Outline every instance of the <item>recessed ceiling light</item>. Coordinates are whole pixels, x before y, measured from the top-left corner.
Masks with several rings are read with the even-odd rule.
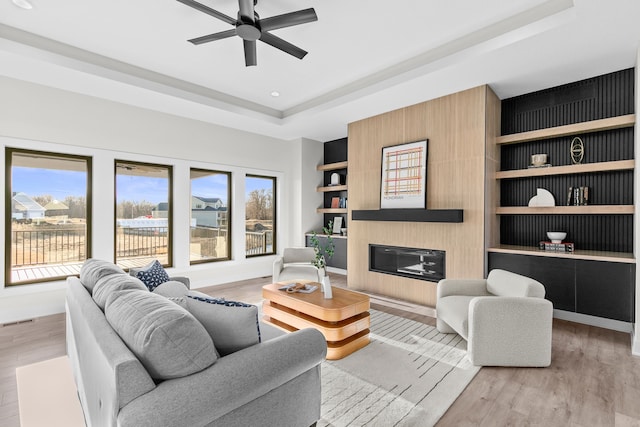
[[[272,97],[279,97],[280,95],[281,94],[277,91],[272,91],[271,94]]]
[[[17,6],[24,9],[29,10],[33,8],[32,4],[27,0],[12,0],[12,3]]]

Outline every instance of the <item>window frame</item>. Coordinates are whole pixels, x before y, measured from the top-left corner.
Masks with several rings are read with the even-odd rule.
[[[122,163],[134,166],[154,167],[167,169],[168,175],[168,206],[167,217],[168,221],[167,244],[167,263],[161,264],[165,268],[169,268],[173,266],[173,243],[174,239],[173,232],[173,173],[173,165],[136,161],[121,159],[114,159],[114,189],[113,193],[114,201],[113,205],[114,211],[114,216],[113,220],[114,232],[113,263],[118,265],[117,253],[118,249],[117,220],[118,192],[117,184],[118,170],[118,164]],[[122,270],[129,271],[129,267]]]
[[[245,173],[245,216],[244,220],[246,225],[246,206],[247,201],[246,196],[246,178],[252,178],[267,179],[272,181],[273,189],[273,204],[272,209],[273,209],[272,232],[272,252],[267,253],[251,254],[246,254],[246,247],[245,250],[245,258],[252,258],[264,256],[272,256],[277,254],[277,176],[271,176]],[[245,233],[246,231],[246,226],[245,227]]]
[[[22,153],[37,156],[55,157],[66,160],[84,161],[86,166],[86,192],[85,197],[86,203],[85,210],[85,260],[91,258],[92,254],[92,182],[93,177],[92,160],[92,156],[87,156],[40,150],[36,150],[7,146],[5,149],[5,249],[4,264],[5,270],[4,274],[5,286],[9,287],[56,281],[66,279],[67,275],[47,277],[12,283],[12,268],[11,264],[12,252],[12,215],[13,181],[12,177],[13,173],[13,155]]]
[[[229,171],[220,171],[203,168],[191,167],[190,166],[189,170],[190,198],[189,196],[190,203],[194,195],[191,184],[193,179],[191,176],[192,172],[204,172],[214,174],[227,175],[227,224],[227,256],[223,258],[214,258],[202,260],[191,260],[191,256],[189,253],[189,261],[190,265],[195,265],[216,262],[232,260],[232,173]],[[191,236],[190,223],[189,226],[189,245],[191,242]],[[191,205],[190,208],[189,220],[191,217]]]

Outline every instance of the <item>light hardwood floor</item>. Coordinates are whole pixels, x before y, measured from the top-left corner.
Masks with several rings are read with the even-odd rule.
[[[552,365],[548,368],[483,368],[439,422],[438,426],[600,426],[640,426],[640,358],[630,355],[630,336],[626,334],[554,319]],[[15,375],[16,367],[60,356],[66,354],[64,313],[36,319],[29,322],[0,327],[0,427],[19,427],[18,408]],[[265,277],[199,290],[211,295],[253,303],[261,303],[261,286],[268,283],[271,278]],[[435,318],[375,304],[376,309],[434,325]],[[332,285],[345,286],[346,276],[331,275]]]

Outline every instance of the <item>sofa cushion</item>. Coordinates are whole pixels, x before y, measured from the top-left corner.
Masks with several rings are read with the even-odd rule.
[[[531,297],[544,298],[545,294],[545,289],[543,285],[537,281],[531,278],[507,271],[498,269],[494,269],[489,274],[487,278],[487,290],[494,295],[506,297]]]
[[[139,279],[146,285],[149,291],[153,291],[159,285],[170,280],[168,275],[158,260],[154,260],[154,261],[138,271],[137,270],[136,277]]]
[[[140,290],[148,292],[147,287],[140,280],[126,274],[113,274],[100,278],[95,285],[92,296],[93,299],[100,308],[104,311],[106,303],[110,295],[115,291],[128,290]]]
[[[189,291],[185,284],[178,281],[170,280],[163,283],[154,288],[153,293],[163,296],[167,298],[174,297],[185,297]]]
[[[110,262],[94,258],[86,259],[80,271],[80,281],[91,294],[98,280],[103,277],[106,276],[119,273],[121,274],[126,273],[118,266]]]
[[[260,334],[258,316],[258,308],[254,305],[214,298],[204,298],[190,295],[186,298],[187,310],[202,323],[213,340],[218,351],[221,356],[227,355],[260,342]]]
[[[453,295],[439,299],[437,303],[437,315],[439,319],[443,321],[457,332],[461,336],[466,340],[468,337],[468,326],[469,306],[473,298],[477,296],[463,296]]]
[[[107,320],[129,348],[146,368],[150,376],[156,380],[163,380],[181,377],[201,371],[214,363],[217,358],[215,348],[211,338],[203,326],[185,309],[164,297],[149,292],[136,290],[126,290],[112,293],[107,302],[105,312]]]

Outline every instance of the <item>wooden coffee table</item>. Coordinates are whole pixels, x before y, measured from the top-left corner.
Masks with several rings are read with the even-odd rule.
[[[324,334],[328,346],[327,359],[333,360],[342,358],[369,344],[369,336],[370,316],[368,311],[370,307],[369,296],[361,293],[341,288],[332,287],[333,299],[325,299],[320,289],[321,284],[299,279],[297,283],[313,283],[319,288],[311,294],[297,293],[290,293],[277,289],[293,281],[280,282],[263,286],[262,294],[264,299],[263,305],[264,321],[289,331],[293,331],[309,327],[317,329]]]

